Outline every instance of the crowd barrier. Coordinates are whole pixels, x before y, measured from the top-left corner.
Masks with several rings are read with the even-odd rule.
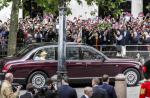
[[[128,58],[139,59],[143,59],[144,61],[149,59],[150,55],[150,45],[127,45],[123,46],[119,45],[94,45],[94,47],[98,49],[100,51],[106,55],[110,57],[123,57]]]

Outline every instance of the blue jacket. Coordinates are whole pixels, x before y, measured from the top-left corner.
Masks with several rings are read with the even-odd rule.
[[[117,97],[114,87],[106,83],[102,83],[104,84],[100,85],[100,87],[106,90],[109,98],[117,98]]]
[[[68,85],[62,85],[58,90],[58,94],[59,98],[77,98],[77,94],[75,89],[74,89]]]
[[[108,98],[108,95],[106,90],[98,86],[94,86],[96,87],[93,87],[93,94],[91,98]]]

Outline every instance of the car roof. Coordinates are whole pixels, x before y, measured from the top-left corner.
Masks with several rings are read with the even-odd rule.
[[[42,43],[34,43],[29,45],[32,46],[36,48],[37,47],[39,47],[51,45],[58,45],[58,42],[46,42]],[[66,42],[66,45],[86,45],[82,43],[70,42]]]

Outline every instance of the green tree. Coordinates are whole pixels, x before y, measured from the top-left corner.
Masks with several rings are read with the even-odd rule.
[[[100,12],[101,15],[99,16],[107,16],[111,14],[112,15],[115,17],[117,17],[121,14],[123,10],[120,8],[120,4],[126,1],[127,0],[86,0],[86,1],[88,5],[92,5],[94,2],[98,7],[99,5],[99,9],[101,13]]]
[[[17,37],[18,25],[18,20],[19,6],[18,5],[20,4],[20,0],[12,0],[12,7],[11,14],[10,25],[10,29],[8,39],[8,44],[7,55],[10,56],[14,54],[15,52],[16,54],[16,43],[17,39],[16,35]]]
[[[146,7],[147,10],[150,11],[150,3],[148,3],[148,5]]]
[[[8,2],[5,0],[0,0],[0,11],[3,7],[8,6]]]
[[[28,0],[24,2],[24,3],[26,7],[27,8],[23,10],[27,13],[24,14],[29,15],[29,11],[30,5],[29,3],[31,3],[31,1],[37,4],[35,5],[41,8],[43,8],[41,9],[45,12],[50,12],[57,15],[59,14],[59,4],[60,4],[62,0]],[[69,7],[67,7],[67,14],[71,14],[71,11]],[[76,0],[80,5],[82,3],[81,0]],[[66,5],[67,4],[72,0],[63,0],[66,1]]]
[[[8,42],[7,55],[9,56],[13,55],[16,51],[16,41],[17,37],[15,36],[17,36],[18,26],[18,20],[19,6],[21,4],[20,0],[0,0],[1,3],[0,8],[2,9],[4,7],[8,6],[10,1],[12,2],[11,18],[10,21],[10,29],[8,38]]]

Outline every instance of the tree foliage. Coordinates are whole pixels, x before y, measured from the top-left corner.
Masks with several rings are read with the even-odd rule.
[[[111,14],[112,15],[116,17],[117,17],[121,14],[123,10],[120,8],[120,4],[126,1],[127,0],[86,0],[86,1],[88,5],[92,5],[94,3],[99,6],[100,17],[101,16],[106,16]]]
[[[33,0],[31,1],[37,4],[35,5],[39,7],[45,12],[49,12],[55,14],[57,14],[58,16],[59,11],[59,7],[61,3],[62,0]],[[26,8],[30,8],[30,4],[25,4],[30,1],[31,0],[27,0],[27,2],[25,0],[24,4],[26,5]],[[71,14],[71,10],[68,6],[67,9],[67,14]],[[66,5],[68,5],[68,3],[72,0],[63,0],[66,1]],[[81,4],[82,3],[81,0],[75,0],[79,3],[77,4]],[[28,11],[28,15],[29,15],[29,9],[24,9],[25,13],[26,12]]]
[[[0,10],[4,8],[2,7],[6,7],[10,4],[8,4],[9,0],[0,0]]]
[[[88,5],[92,5],[94,3],[99,6],[100,17],[101,16],[108,16],[106,15],[110,14],[116,17],[120,15],[121,14],[123,10],[120,8],[120,4],[126,1],[127,0],[84,0],[86,1]],[[37,6],[40,6],[44,12],[50,12],[54,14],[57,14],[57,16],[59,11],[58,9],[60,5],[62,0],[22,0],[23,4],[27,3],[25,2],[27,1],[31,2],[30,1],[34,2],[33,1],[37,3]],[[13,0],[0,0],[0,9],[3,8],[3,7],[8,5],[8,3],[6,2],[11,1]],[[67,10],[67,14],[71,14],[71,11],[69,7]],[[24,14],[29,15],[29,9],[25,10],[27,9],[23,10],[27,13]],[[76,0],[80,5],[82,2],[82,0]],[[67,2],[67,4],[72,0],[63,0]],[[31,8],[29,6],[31,5],[27,4],[27,8]]]
[[[146,7],[147,10],[150,11],[150,3],[148,3],[148,5]]]

